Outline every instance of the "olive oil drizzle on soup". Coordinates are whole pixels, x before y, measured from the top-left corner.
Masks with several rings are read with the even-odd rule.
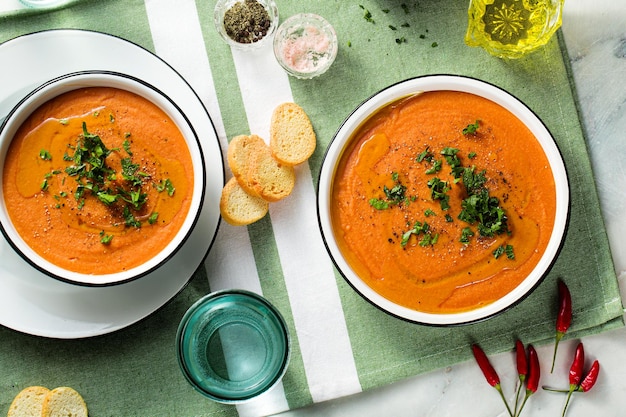
[[[138,266],[158,253],[171,241],[180,228],[189,210],[194,179],[191,158],[186,142],[175,123],[158,107],[146,99],[128,91],[107,87],[88,87],[62,94],[39,107],[20,127],[12,141],[5,162],[2,186],[9,215],[16,229],[29,246],[42,257],[59,266],[75,272],[94,274],[116,273]]]
[[[513,290],[536,266],[550,239],[555,219],[556,193],[552,172],[544,152],[535,137],[513,114],[495,103],[473,94],[449,91],[426,92],[401,100],[380,110],[355,133],[339,164],[332,191],[332,221],[339,246],[353,269],[372,289],[393,302],[415,310],[432,313],[451,313],[472,310],[493,302]]]

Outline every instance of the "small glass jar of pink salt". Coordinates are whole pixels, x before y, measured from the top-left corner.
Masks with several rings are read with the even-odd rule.
[[[278,62],[285,70],[289,74],[297,78],[308,79],[321,75],[331,66],[337,54],[338,46],[337,38],[334,28],[323,18],[315,14],[305,13],[292,16],[280,25],[275,36],[273,45],[276,58]]]

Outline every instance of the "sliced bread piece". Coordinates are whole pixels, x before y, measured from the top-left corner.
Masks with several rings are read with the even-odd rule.
[[[259,147],[254,153],[250,155],[249,166],[248,180],[255,193],[264,199],[270,202],[276,202],[290,195],[295,185],[296,177],[294,168],[290,165],[284,164],[276,160],[268,147],[263,148]]]
[[[253,196],[248,193],[240,186],[238,181],[233,177],[227,183],[222,191],[220,202],[220,208],[221,214],[225,221],[234,226],[242,226],[250,224],[264,217],[268,211],[269,207],[269,203],[265,200],[257,196]]]
[[[264,152],[267,147],[267,145],[263,139],[256,135],[241,135],[233,137],[228,145],[228,149],[226,155],[230,169],[242,188],[249,194],[254,195],[258,195],[250,183],[249,175],[250,171],[250,160],[251,156],[259,152]]]
[[[44,400],[50,391],[48,388],[40,386],[31,386],[26,388],[25,388],[15,397],[10,406],[8,413],[8,417],[41,417],[42,413],[42,408]]]
[[[228,164],[234,176],[244,190],[252,195],[258,195],[249,182],[250,160],[251,155],[261,151],[258,149],[265,149],[267,146],[263,139],[256,135],[240,135],[233,138],[230,142],[227,151],[227,158]]]
[[[274,109],[271,120],[270,129],[270,146],[273,155],[279,162],[289,165],[297,165],[306,161],[313,153],[316,147],[316,136],[309,118],[303,109],[295,103],[288,102],[281,104]]]
[[[57,387],[50,391],[44,399],[42,408],[41,417],[88,417],[88,410],[85,402],[81,395],[75,390],[69,387]]]

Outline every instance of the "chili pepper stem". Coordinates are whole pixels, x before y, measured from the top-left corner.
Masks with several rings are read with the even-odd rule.
[[[564,417],[566,413],[567,408],[571,398],[572,394],[575,391],[570,389],[568,392],[568,393],[565,405],[563,409],[562,416],[560,417]]]
[[[515,417],[515,416],[510,408],[506,399],[503,392],[500,384],[496,384],[494,387],[498,392],[501,398],[505,405],[510,417]]]
[[[516,416],[520,416],[523,409],[527,401],[532,394],[532,391],[528,390],[527,390],[523,400],[519,409],[519,411],[516,411]]]
[[[521,391],[521,389],[523,385],[523,381],[520,377],[520,382],[517,389],[515,401],[514,408],[515,415],[518,415],[518,411],[519,399]]]
[[[564,335],[565,334],[561,332],[557,332],[556,335],[555,342],[555,346],[553,356],[552,364],[550,373],[553,373],[554,368],[555,364],[558,346],[560,341]]]
[[[569,393],[570,391],[568,390],[552,388],[551,387],[543,386],[542,389],[546,391],[558,393]]]

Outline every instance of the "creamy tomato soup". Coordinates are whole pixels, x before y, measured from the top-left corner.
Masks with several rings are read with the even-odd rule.
[[[41,106],[23,123],[11,143],[5,162],[2,186],[8,213],[16,229],[29,246],[42,257],[63,268],[80,273],[103,274],[120,272],[137,266],[154,256],[168,244],[179,230],[190,208],[194,181],[191,157],[184,138],[174,122],[160,109],[148,100],[124,90],[107,87],[88,87],[62,94]]]
[[[516,287],[536,266],[548,244],[555,221],[556,193],[552,172],[545,154],[535,137],[513,114],[493,102],[472,94],[450,91],[426,92],[401,100],[380,110],[355,133],[343,155],[333,182],[331,215],[335,234],[342,252],[354,270],[372,289],[393,302],[415,310],[431,313],[455,313],[479,308],[502,297]]]

